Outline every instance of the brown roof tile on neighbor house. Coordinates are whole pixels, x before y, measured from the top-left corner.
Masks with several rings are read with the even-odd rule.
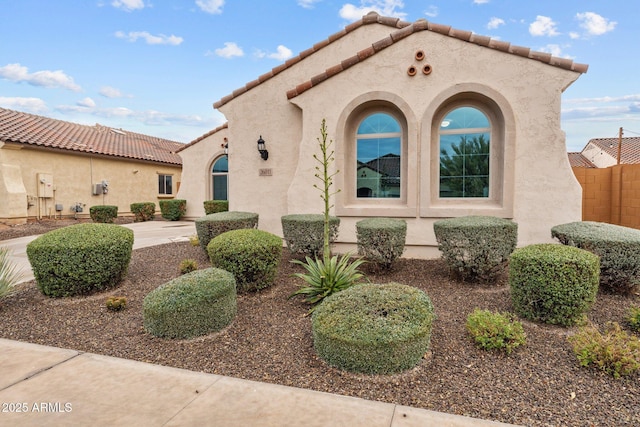
[[[620,163],[623,164],[640,164],[640,137],[623,137],[621,142]],[[619,142],[619,138],[597,138],[589,140],[587,146],[591,144],[596,146],[610,156],[617,160]]]
[[[568,155],[571,167],[597,168],[597,166],[590,161],[584,156],[579,152],[569,152]]]
[[[0,108],[0,140],[4,142],[22,144],[28,146],[93,154],[176,165],[182,165],[181,157],[175,153],[184,145],[178,142],[113,128],[97,124],[93,126],[83,125],[26,113]]]

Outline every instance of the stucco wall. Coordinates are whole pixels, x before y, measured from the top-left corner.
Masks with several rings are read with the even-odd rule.
[[[79,217],[88,217],[90,206],[106,204],[118,206],[118,215],[130,215],[130,203],[139,202],[155,202],[159,214],[158,174],[173,175],[173,198],[180,184],[181,176],[181,167],[129,161],[105,157],[69,154],[58,151],[48,151],[25,148],[19,149],[15,147],[10,149],[6,145],[0,148],[0,164],[6,164],[19,169],[19,174],[26,194],[21,195],[25,217],[31,218],[60,216],[72,217],[76,214],[70,209],[78,203],[85,207]],[[52,197],[37,197],[42,194],[43,186],[38,180],[38,174],[45,174],[52,177]],[[107,179],[109,192],[105,195],[92,195],[92,185]],[[17,215],[6,210],[0,210],[0,222],[9,222]],[[6,196],[6,189],[0,188],[0,199],[4,200]],[[56,204],[62,204],[62,211],[55,211]]]

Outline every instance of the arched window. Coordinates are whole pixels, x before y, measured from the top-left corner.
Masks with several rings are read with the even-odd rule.
[[[224,155],[215,160],[212,167],[212,200],[228,200],[228,155]]]
[[[358,126],[356,134],[356,198],[400,198],[401,194],[402,144],[402,134],[400,125],[397,120],[390,115],[385,113],[376,112],[365,117]]]
[[[466,106],[454,109],[446,114],[440,124],[439,133],[439,198],[489,198],[491,185],[490,178],[490,157],[491,123],[485,114],[477,108]]]

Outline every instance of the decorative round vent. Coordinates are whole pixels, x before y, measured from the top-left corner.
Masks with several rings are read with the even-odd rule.
[[[407,73],[410,76],[415,76],[417,72],[417,70],[416,66],[413,65],[408,68]]]
[[[431,65],[427,64],[422,68],[423,74],[428,75],[432,72],[432,68]]]
[[[418,61],[422,61],[425,57],[425,55],[424,51],[420,50],[418,50],[415,55],[415,59]]]

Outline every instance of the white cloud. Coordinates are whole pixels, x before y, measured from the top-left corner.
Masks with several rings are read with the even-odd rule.
[[[541,53],[542,52],[550,53],[553,56],[558,57],[562,57],[569,58],[569,57],[565,55],[564,57],[562,54],[562,48],[560,45],[556,44],[548,44],[540,49]]]
[[[576,32],[570,32],[569,35],[570,38],[573,39],[578,39],[580,38],[580,34]]]
[[[119,89],[108,86],[104,86],[100,89],[99,94],[101,95],[108,98],[132,98],[132,95],[126,95],[122,93]]]
[[[96,105],[95,101],[89,97],[87,97],[83,99],[76,102],[76,105],[80,107],[90,108],[94,108]]]
[[[622,102],[640,102],[640,94],[632,94],[616,97],[611,97],[585,98],[577,98],[569,99],[562,101],[565,103],[600,103],[605,102],[609,103]]]
[[[77,92],[81,91],[81,87],[74,82],[73,78],[65,74],[62,70],[50,71],[48,70],[29,73],[28,68],[17,63],[9,64],[0,68],[0,78],[4,78],[11,81],[18,82],[25,82],[30,85],[51,88],[63,88]]]
[[[611,21],[595,13],[591,12],[587,12],[583,13],[577,13],[576,17],[580,22],[580,27],[586,30],[588,35],[601,35],[614,30],[617,24],[615,21]]]
[[[127,11],[132,11],[138,9],[142,9],[145,7],[144,0],[115,0],[110,4],[114,7]]]
[[[532,36],[555,36],[561,34],[557,31],[556,26],[557,24],[549,17],[538,15],[535,21],[531,23],[529,27],[529,31]]]
[[[196,5],[203,11],[207,13],[214,14],[222,14],[222,9],[225,3],[225,0],[196,0]]]
[[[490,0],[473,0],[473,3],[476,4],[485,4],[489,3]]]
[[[505,25],[505,21],[503,19],[495,17],[492,17],[487,25],[487,28],[490,29],[495,29],[499,27],[501,25]]]
[[[232,42],[224,42],[224,48],[219,48],[215,50],[213,54],[211,52],[207,52],[206,56],[214,55],[229,59],[235,57],[240,57],[244,56],[244,52],[241,47],[239,47],[236,43]]]
[[[424,13],[426,17],[433,18],[438,16],[439,10],[437,6],[431,5],[430,5]]]
[[[339,12],[339,16],[344,19],[351,21],[355,21],[360,19],[365,15],[372,11],[384,16],[403,18],[408,14],[397,10],[403,8],[404,4],[402,0],[361,0],[359,6],[348,3],[343,5]]]
[[[161,34],[157,35],[153,35],[145,31],[139,32],[133,32],[125,33],[121,31],[117,31],[115,34],[116,38],[126,39],[131,42],[136,42],[139,38],[145,40],[146,44],[156,45],[163,44],[174,45],[179,45],[183,42],[183,38],[174,35],[168,36]]]
[[[313,8],[314,4],[322,0],[297,0],[298,5],[304,8],[309,9]]]
[[[46,111],[47,109],[45,101],[39,98],[27,97],[0,97],[0,105],[6,108],[27,112],[38,113]]]
[[[276,53],[272,53],[267,55],[268,58],[284,61],[292,57],[293,53],[290,49],[282,45],[278,45]]]

